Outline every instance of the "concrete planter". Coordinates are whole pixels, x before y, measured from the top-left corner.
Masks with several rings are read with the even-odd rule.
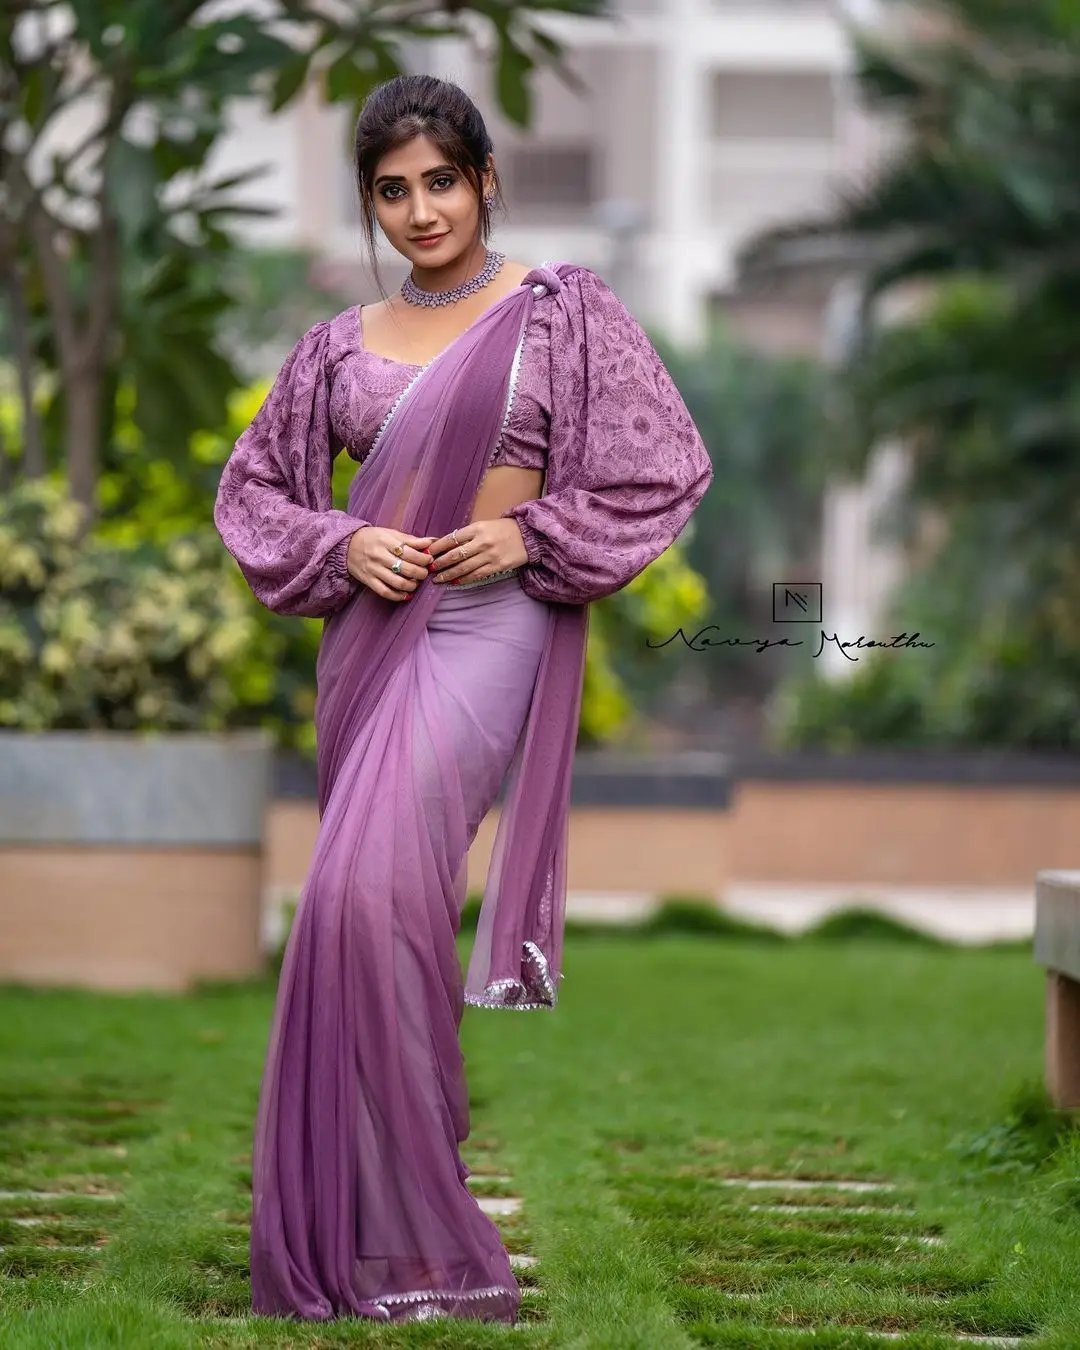
[[[260,928],[263,822],[272,782],[273,746],[261,732],[155,734],[76,732],[0,732],[0,980],[119,989],[183,989],[199,979],[247,978],[261,970]]]

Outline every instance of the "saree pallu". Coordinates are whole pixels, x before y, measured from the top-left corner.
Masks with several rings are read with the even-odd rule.
[[[462,975],[455,944],[465,897],[467,851],[501,784],[524,724],[548,628],[547,605],[524,594],[516,577],[473,588],[435,587],[439,599],[423,632],[385,687],[376,713],[352,747],[331,791],[282,972],[259,1127],[256,1204],[251,1256],[255,1311],[323,1319],[342,1311],[394,1320],[443,1315],[514,1321],[521,1296],[498,1230],[469,1192],[458,1146],[469,1134],[469,1109],[459,1031],[464,1005]]]
[[[465,1002],[507,1007],[552,1007],[559,977],[569,776],[578,719],[585,630],[583,609],[532,599],[514,576],[469,588],[422,582],[407,605],[363,589],[327,620],[318,658],[317,734],[321,831],[286,949],[261,1094],[254,1142],[251,1265],[253,1311],[321,1320],[347,1314],[387,1320],[446,1315],[515,1322],[521,1294],[497,1229],[469,1191],[458,1145],[469,1135],[468,1102],[458,1032]],[[388,417],[351,486],[349,514],[418,535],[439,537],[467,522],[490,452],[506,416],[535,285],[558,288],[558,274],[535,268],[520,288],[496,303],[411,383]],[[467,981],[463,981],[456,948],[470,843],[504,780],[508,782]]]

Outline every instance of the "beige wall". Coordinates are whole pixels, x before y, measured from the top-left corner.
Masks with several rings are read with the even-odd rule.
[[[469,83],[496,145],[496,159],[505,159],[517,145],[590,147],[595,153],[597,201],[609,197],[627,198],[651,214],[656,186],[656,105],[657,55],[654,49],[626,44],[616,47],[594,46],[575,51],[571,64],[586,86],[582,91],[568,89],[550,69],[538,72],[532,82],[533,122],[526,130],[505,119],[490,92],[490,81],[477,65]],[[560,219],[582,219],[581,209],[545,212],[541,207],[516,204],[510,191],[508,224],[525,227],[538,223],[558,223]]]
[[[732,876],[738,880],[789,881],[799,883],[848,881],[918,886],[1033,886],[1037,870],[1075,866],[1080,848],[1080,788],[972,787],[848,783],[844,784],[751,782],[739,786],[732,823]]]
[[[1080,843],[1080,788],[988,787],[746,782],[736,787],[729,811],[574,808],[570,830],[570,889],[580,891],[717,894],[730,882],[873,883],[915,886],[1032,886],[1039,869],[1076,867]],[[299,887],[305,875],[318,823],[312,803],[280,800],[272,805],[267,828],[267,882],[275,888]],[[485,820],[470,856],[469,889],[481,889],[498,813]]]
[[[729,871],[730,821],[723,811],[577,808],[570,821],[569,889],[580,891],[666,891],[710,892],[721,886]],[[305,877],[319,825],[313,802],[280,800],[273,803],[267,821],[266,883],[275,891],[298,888]],[[499,817],[497,808],[484,820],[469,856],[468,889],[482,891]]]
[[[156,988],[183,989],[195,978],[221,979],[244,978],[261,970],[260,925],[262,872],[258,849],[51,847],[0,847],[0,979],[118,989]]]
[[[759,882],[811,886],[817,883],[870,883],[914,887],[1032,887],[1039,870],[1075,868],[1080,834],[1080,788],[977,788],[751,781],[736,787],[730,810],[574,808],[570,819],[569,888],[576,892],[721,896],[729,885]],[[277,800],[267,813],[264,857],[252,849],[0,847],[0,979],[118,989],[187,987],[194,979],[242,978],[259,971],[263,896],[298,891],[308,869],[319,823],[313,801]],[[486,818],[469,857],[469,890],[482,891],[499,814]]]

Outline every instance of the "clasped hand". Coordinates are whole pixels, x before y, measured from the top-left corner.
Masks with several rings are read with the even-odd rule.
[[[436,538],[415,536],[389,527],[373,526],[360,528],[351,537],[347,554],[347,569],[352,576],[385,598],[402,601],[409,599],[424,578],[430,575],[433,583],[444,584],[464,580],[478,580],[495,572],[527,563],[528,557],[518,524],[510,516],[490,520],[479,520],[458,528],[456,542],[452,534]],[[400,574],[390,569],[398,559],[393,550],[400,544],[402,548]]]

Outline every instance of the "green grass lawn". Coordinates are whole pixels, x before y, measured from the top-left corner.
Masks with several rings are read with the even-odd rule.
[[[190,997],[126,997],[0,989],[0,1350],[378,1345],[668,1348],[936,1347],[966,1344],[956,1333],[1020,1336],[1039,1348],[1080,1346],[1080,1152],[1074,1131],[1041,1101],[1043,977],[1026,950],[956,950],[927,943],[878,940],[772,942],[689,933],[654,936],[569,937],[559,1010],[522,1016],[469,1008],[463,1030],[474,1113],[465,1158],[478,1174],[508,1174],[510,1183],[477,1181],[477,1193],[520,1195],[522,1210],[499,1221],[509,1249],[540,1258],[519,1275],[527,1289],[518,1328],[448,1320],[386,1328],[358,1322],[315,1325],[248,1318],[247,1229],[251,1129],[272,1001],[271,985],[211,989]],[[892,1189],[749,1188],[730,1179],[877,1180]],[[900,1341],[868,1336],[864,1329],[900,1333]]]

